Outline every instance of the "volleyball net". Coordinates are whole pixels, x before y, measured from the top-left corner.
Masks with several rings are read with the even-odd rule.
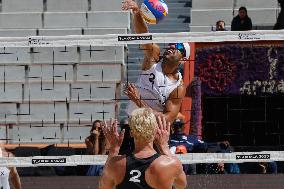
[[[244,152],[222,153],[198,153],[178,154],[176,155],[180,160],[182,164],[197,164],[206,163],[210,164],[217,163],[240,163],[261,162],[284,161],[284,153],[280,151],[263,151],[261,152]],[[44,156],[22,157],[0,157],[0,167],[28,167],[51,166],[69,166],[92,165],[104,165],[106,161],[107,157],[106,155],[75,155],[71,156]]]
[[[283,103],[284,83],[284,30],[272,31],[184,33],[113,34],[92,36],[39,36],[8,38],[0,38],[0,109],[1,139],[11,149],[27,145],[40,145],[63,144],[70,146],[75,143],[84,149],[84,140],[89,134],[92,123],[96,120],[106,120],[124,115],[123,107],[130,100],[122,95],[122,83],[135,82],[135,78],[140,74],[138,69],[143,59],[143,50],[138,45],[149,43],[159,43],[163,50],[170,43],[190,43],[190,59],[186,60],[183,69],[184,84],[193,91],[184,98],[181,110],[186,119],[186,132],[200,140],[215,142],[227,140],[238,152],[226,153],[222,150],[217,153],[191,153],[178,156],[184,164],[209,163],[234,163],[283,161],[284,155],[281,150],[284,143],[283,120],[284,107]],[[106,156],[71,155],[65,156],[0,157],[0,166],[32,167],[37,166],[58,166],[101,165],[105,164]],[[242,152],[251,150],[256,152]]]

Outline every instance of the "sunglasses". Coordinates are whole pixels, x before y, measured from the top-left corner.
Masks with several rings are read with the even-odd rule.
[[[167,45],[170,46],[174,46],[175,48],[175,49],[179,50],[181,54],[185,57],[186,55],[186,51],[183,44],[181,43],[171,43]]]

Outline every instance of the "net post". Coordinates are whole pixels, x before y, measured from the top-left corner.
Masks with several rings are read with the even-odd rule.
[[[194,42],[190,42],[190,56],[189,60],[185,62],[184,67],[184,83],[186,87],[186,94],[184,98],[182,103],[181,112],[185,117],[185,133],[188,135],[190,132],[190,126],[191,112],[192,102],[192,98],[190,93],[191,83],[193,80],[194,76],[194,72],[195,54],[195,44]]]

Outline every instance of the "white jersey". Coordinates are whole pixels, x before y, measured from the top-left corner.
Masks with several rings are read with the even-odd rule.
[[[10,189],[9,181],[9,177],[10,171],[8,168],[4,167],[0,167],[0,188],[3,189]]]
[[[0,188],[3,189],[10,189],[9,181],[9,177],[10,171],[8,168],[4,167],[0,167]],[[1,147],[0,148],[0,157],[3,157],[3,153]]]
[[[149,70],[143,71],[142,72],[142,73],[139,77],[136,83],[136,86],[138,90],[142,100],[150,107],[154,110],[156,111],[163,112],[166,101],[171,93],[173,91],[179,86],[180,86],[182,81],[182,77],[180,72],[178,72],[178,80],[172,80],[167,77],[162,71],[162,67],[161,64],[163,63],[157,63],[152,66]],[[128,105],[127,110],[128,115],[130,115],[133,110],[137,108],[136,104],[131,101],[130,101]]]

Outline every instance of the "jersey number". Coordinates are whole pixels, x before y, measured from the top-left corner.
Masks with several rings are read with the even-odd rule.
[[[141,176],[141,172],[138,170],[131,170],[130,174],[133,176],[129,179],[129,181],[137,183],[137,182],[140,183],[139,177]]]

